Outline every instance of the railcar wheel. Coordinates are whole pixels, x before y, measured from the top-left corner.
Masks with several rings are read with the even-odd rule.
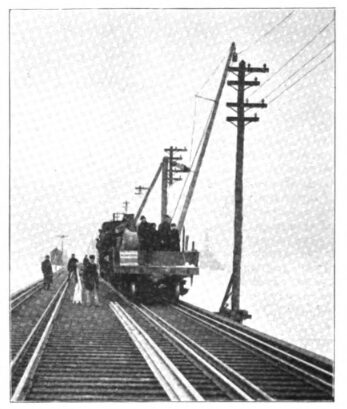
[[[137,287],[136,282],[132,281],[129,286],[130,295],[133,299],[137,294]]]
[[[180,295],[180,283],[178,282],[176,283],[172,283],[168,289],[169,291],[169,301],[172,303],[177,303]]]

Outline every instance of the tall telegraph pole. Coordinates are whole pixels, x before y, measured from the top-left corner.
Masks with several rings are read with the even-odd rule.
[[[237,76],[237,80],[233,80],[227,81],[227,85],[234,87],[237,91],[237,102],[230,102],[226,104],[229,108],[233,109],[237,116],[230,116],[226,118],[227,121],[237,125],[237,143],[236,160],[235,183],[235,204],[234,227],[233,271],[229,283],[220,308],[221,313],[228,312],[227,304],[231,296],[231,310],[229,313],[234,320],[241,322],[245,319],[251,317],[246,310],[240,310],[240,295],[242,240],[243,204],[243,168],[244,146],[244,136],[245,126],[251,122],[256,122],[260,120],[255,113],[254,117],[245,117],[245,110],[253,108],[265,108],[268,106],[262,101],[259,103],[249,103],[248,100],[244,101],[245,92],[246,88],[261,85],[256,77],[253,81],[246,81],[246,75],[252,73],[265,73],[269,71],[265,64],[262,68],[251,67],[249,63],[246,67],[245,61],[241,61],[238,67],[229,67],[228,70]]]

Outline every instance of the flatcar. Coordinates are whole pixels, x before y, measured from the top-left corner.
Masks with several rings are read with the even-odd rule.
[[[139,249],[135,219],[133,214],[124,214],[123,219],[107,221],[102,224],[96,244],[98,254],[101,276],[119,290],[135,300],[147,301],[157,299],[165,299],[171,302],[177,301],[180,295],[185,295],[188,291],[185,285],[188,279],[193,280],[193,276],[199,274],[199,252],[193,248],[188,252],[187,242],[182,245],[181,251],[152,251],[149,256]]]

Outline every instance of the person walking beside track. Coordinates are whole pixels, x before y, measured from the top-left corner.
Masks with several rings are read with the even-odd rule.
[[[41,269],[44,277],[43,284],[43,288],[47,290],[50,290],[50,286],[53,282],[53,273],[52,266],[51,264],[49,255],[46,255],[44,260],[41,265]]]
[[[91,305],[91,298],[93,295],[95,306],[100,306],[98,295],[99,279],[97,266],[95,262],[95,256],[91,255],[89,258],[90,261],[88,265],[84,267],[83,272],[83,282],[86,293],[86,305],[89,306]]]

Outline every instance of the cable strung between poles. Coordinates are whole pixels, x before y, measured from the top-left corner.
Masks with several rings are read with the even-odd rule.
[[[293,73],[285,80],[282,82],[275,88],[269,93],[263,98],[266,99],[275,92],[284,84],[294,76],[306,66],[316,58],[321,55],[321,53],[331,45],[335,42],[333,41],[329,43],[318,52],[320,53],[318,53],[310,59],[298,69]]]
[[[251,93],[249,96],[253,95],[254,93],[258,91],[275,76],[293,60],[306,48],[321,34],[329,27],[332,22],[334,22],[334,18],[320,30],[302,47],[289,59],[276,71],[258,87],[258,89]]]
[[[286,88],[278,95],[270,101],[269,101],[268,105],[275,101],[276,100],[285,92],[290,89],[304,78],[313,71],[317,68],[327,60],[333,55],[333,53],[332,51],[329,55],[317,64],[310,70],[308,71],[296,81],[292,84]]]
[[[281,25],[288,19],[291,18],[295,11],[292,11],[287,15],[279,22],[269,30],[259,37],[258,38],[256,41],[251,44],[245,49],[239,52],[238,54],[240,55],[245,52],[246,52],[251,48],[256,45],[259,41],[268,35],[276,29]]]

